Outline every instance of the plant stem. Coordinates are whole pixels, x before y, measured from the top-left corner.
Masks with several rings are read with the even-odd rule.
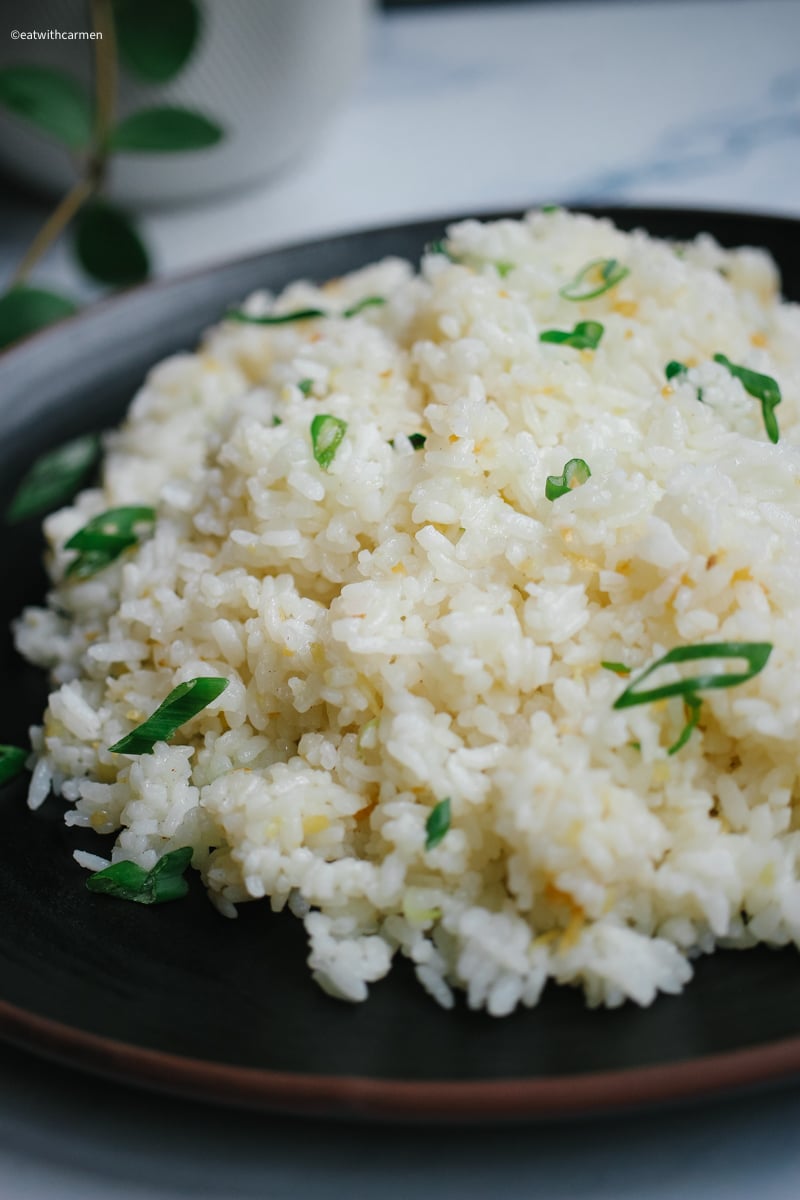
[[[105,179],[108,157],[107,141],[116,108],[117,79],[116,42],[110,0],[91,0],[92,27],[103,36],[95,41],[95,127],[92,147],[84,167],[83,175],[62,199],[36,235],[15,271],[9,286],[13,287],[23,282],[33,267],[63,232],[83,205],[101,186]]]
[[[10,287],[14,287],[22,282],[35,264],[63,231],[94,190],[95,184],[93,178],[86,178],[78,181],[64,197],[36,235],[17,268],[11,280]]]
[[[115,32],[110,0],[91,0],[92,23],[94,30],[103,36],[94,42],[95,50],[95,125],[92,158],[99,184],[103,182],[108,156],[107,144],[116,108],[117,92],[117,61]]]

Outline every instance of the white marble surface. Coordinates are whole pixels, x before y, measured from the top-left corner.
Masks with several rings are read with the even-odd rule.
[[[692,0],[595,4],[573,3],[492,5],[396,14],[375,21],[370,60],[349,106],[330,126],[321,145],[292,174],[239,198],[188,211],[145,214],[144,226],[164,273],[291,240],[421,215],[524,205],[539,200],[619,199],[800,214],[800,4],[792,0]],[[800,1191],[800,1089],[724,1101],[658,1117],[646,1115],[569,1127],[492,1129],[479,1133],[369,1129],[220,1113],[87,1080],[0,1047],[0,1197],[4,1200],[200,1200],[357,1198],[466,1200],[503,1195],[512,1200],[748,1200],[795,1200]],[[41,216],[30,202],[7,192],[0,200],[0,273],[8,270]],[[40,275],[76,289],[79,281],[65,254],[55,254]]]

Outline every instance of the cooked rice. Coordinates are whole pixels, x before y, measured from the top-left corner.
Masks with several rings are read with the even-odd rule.
[[[46,609],[27,609],[15,630],[21,653],[51,670],[54,690],[33,744],[38,756],[30,804],[40,804],[51,785],[68,803],[66,823],[117,836],[110,857],[152,867],[163,853],[187,845],[220,912],[261,896],[305,921],[314,978],[333,995],[360,1001],[399,951],[411,959],[421,984],[445,1007],[464,988],[469,1005],[499,1015],[536,1003],[548,978],[584,987],[589,1004],[650,1003],[658,992],[680,992],[698,952],[800,941],[798,797],[800,560],[800,310],[779,300],[776,267],[760,250],[724,251],[707,235],[682,248],[559,210],[485,225],[469,221],[451,228],[449,248],[462,262],[428,253],[420,270],[391,259],[326,284],[295,283],[277,300],[261,292],[246,302],[250,314],[317,307],[340,313],[367,295],[389,301],[355,315],[265,327],[223,321],[193,354],[179,354],[153,369],[122,428],[107,437],[103,483],[45,521],[55,587]],[[626,681],[599,665],[606,659],[642,668],[674,646],[724,640],[772,642],[769,665],[746,685],[704,694],[700,726],[677,755],[667,754],[685,720],[679,699],[614,711]],[[126,503],[158,505],[154,534],[91,579],[65,582],[65,541],[93,515]],[[204,674],[228,678],[228,690],[155,752],[129,758],[106,749],[152,712],[176,684]],[[781,382],[780,443],[767,440],[760,406],[713,356],[717,352]],[[558,291],[589,260],[614,257],[630,271],[610,292],[577,304]],[[327,472],[314,460],[309,423],[320,412],[347,421],[347,432]],[[539,342],[541,330],[598,319],[606,329],[597,351]],[[591,465],[589,482],[551,503],[544,482],[577,456]],[[451,797],[452,827],[437,847],[426,851],[426,820],[442,798]],[[693,369],[668,385],[663,367],[673,359]],[[407,438],[417,431],[428,439],[420,451]],[[105,860],[76,855],[90,869]]]

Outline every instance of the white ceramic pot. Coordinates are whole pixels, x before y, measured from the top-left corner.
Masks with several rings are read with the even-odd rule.
[[[285,167],[323,136],[329,119],[355,83],[364,53],[371,0],[197,0],[202,16],[201,34],[192,56],[180,74],[166,85],[143,86],[121,72],[118,111],[121,116],[149,104],[176,104],[200,110],[223,126],[226,136],[217,146],[206,150],[164,154],[129,154],[114,156],[107,193],[136,207],[184,202],[252,185]],[[23,181],[49,192],[63,192],[75,179],[75,168],[66,149],[21,119],[0,111],[0,166]],[[93,50],[90,42],[4,39],[0,45],[0,65],[31,63],[59,67],[91,88]],[[4,26],[9,30],[88,30],[90,26],[84,0],[2,0]]]

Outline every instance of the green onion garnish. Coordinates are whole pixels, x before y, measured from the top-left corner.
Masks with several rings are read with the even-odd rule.
[[[300,380],[297,385],[298,388],[304,396],[308,397],[313,389],[313,380],[307,377],[306,379]]]
[[[572,331],[548,330],[542,332],[539,337],[539,342],[564,344],[579,349],[595,350],[599,344],[604,332],[604,326],[600,323],[595,321],[577,322]]]
[[[697,695],[699,691],[729,688],[748,681],[760,672],[767,663],[773,648],[771,643],[721,642],[673,648],[638,676],[615,701],[613,709],[621,709],[682,695],[689,712],[687,723],[678,739],[667,751],[673,755],[686,743],[698,722],[701,702]],[[640,686],[653,672],[666,665],[720,658],[742,658],[749,664],[746,671],[698,675],[654,688],[640,690]]]
[[[276,427],[283,424],[282,420],[278,415],[274,415],[272,419],[272,423],[273,427]]]
[[[760,672],[766,664],[773,648],[772,643],[722,642],[677,647],[668,652],[649,667],[632,682],[612,706],[616,709],[622,709],[679,695],[686,697],[702,690],[722,689],[732,687],[748,681]],[[743,658],[749,663],[748,670],[744,672],[727,672],[699,675],[643,691],[639,690],[641,683],[660,667],[672,664],[719,658]]]
[[[286,314],[257,316],[251,315],[240,309],[229,310],[225,315],[226,319],[261,325],[276,325],[318,318],[325,318],[338,315],[348,318],[355,316],[367,307],[382,305],[386,303],[386,298],[379,296],[370,296],[364,298],[340,314],[333,314],[320,309],[312,308],[297,310]]]
[[[731,362],[723,353],[714,354],[714,361],[726,367],[732,376],[740,381],[748,394],[760,401],[765,428],[771,442],[775,443],[779,442],[779,430],[774,408],[781,403],[781,392],[777,381],[770,376],[756,372]]]
[[[312,419],[310,429],[314,458],[323,469],[327,470],[333,460],[347,429],[347,423],[339,418],[326,414],[319,414]]]
[[[688,374],[689,367],[678,360],[672,360],[665,366],[665,376],[668,381],[676,379],[680,382],[684,382]],[[703,403],[703,389],[700,387],[696,387],[696,397],[699,402]]]
[[[494,260],[494,266],[501,278],[505,278],[515,269],[516,264],[507,260]]]
[[[557,212],[561,206],[556,204],[545,204],[540,207],[539,211],[544,214],[548,214],[550,213]]]
[[[584,460],[575,458],[568,461],[565,465],[561,476],[548,476],[546,480],[545,495],[548,500],[553,501],[586,482],[591,476],[590,468]]]
[[[605,669],[624,676],[630,675],[631,671],[630,667],[620,662],[608,661],[602,661],[600,665]]]
[[[229,310],[225,315],[225,319],[260,325],[277,325],[311,319],[326,317],[328,314],[320,309],[308,308],[277,315],[264,315],[258,316],[252,315],[240,309]]]
[[[426,823],[426,838],[425,849],[430,850],[437,846],[443,839],[449,830],[451,821],[451,802],[449,796],[436,804],[429,814]]]
[[[51,511],[71,499],[95,461],[99,451],[99,437],[95,434],[89,434],[72,440],[45,454],[36,460],[21,482],[6,513],[6,520],[10,523],[15,523],[36,515]]]
[[[12,745],[0,745],[0,786],[14,778],[23,771],[29,751]]]
[[[677,377],[685,377],[688,373],[688,365],[676,360],[672,360],[665,366],[665,375],[667,380],[670,381]]]
[[[425,445],[427,440],[427,435],[417,432],[407,435],[407,436],[410,443],[415,451],[422,449]],[[393,438],[389,440],[388,444],[394,448],[395,444],[395,440]]]
[[[701,699],[695,695],[689,694],[684,698],[684,702],[687,718],[685,725],[678,738],[667,750],[668,755],[674,755],[687,743],[699,720],[702,703]]]
[[[568,300],[577,301],[592,299],[605,293],[622,281],[629,273],[629,269],[615,259],[595,259],[585,265],[571,281],[559,290],[559,295]]]
[[[427,254],[435,254],[442,255],[449,259],[452,263],[458,263],[462,261],[459,258],[453,255],[449,249],[445,240],[436,240],[425,245],[424,252]]]
[[[179,728],[205,708],[223,692],[228,685],[228,679],[216,677],[199,677],[181,684],[174,688],[150,717],[109,748],[110,752],[132,754],[151,753],[156,742],[169,740]]]
[[[92,874],[86,881],[86,888],[93,892],[109,894],[118,898],[144,904],[158,904],[181,898],[188,892],[188,885],[183,876],[191,861],[193,850],[189,845],[164,854],[149,872],[131,861],[121,861]]]
[[[342,312],[342,317],[349,318],[356,316],[368,307],[381,306],[387,303],[386,298],[381,296],[369,296],[362,299]]]
[[[65,549],[74,549],[80,551],[79,556],[68,565],[65,576],[72,578],[87,578],[116,560],[124,550],[137,543],[139,539],[134,529],[137,525],[152,524],[157,517],[152,507],[131,506],[111,509],[93,518],[65,543]]]

